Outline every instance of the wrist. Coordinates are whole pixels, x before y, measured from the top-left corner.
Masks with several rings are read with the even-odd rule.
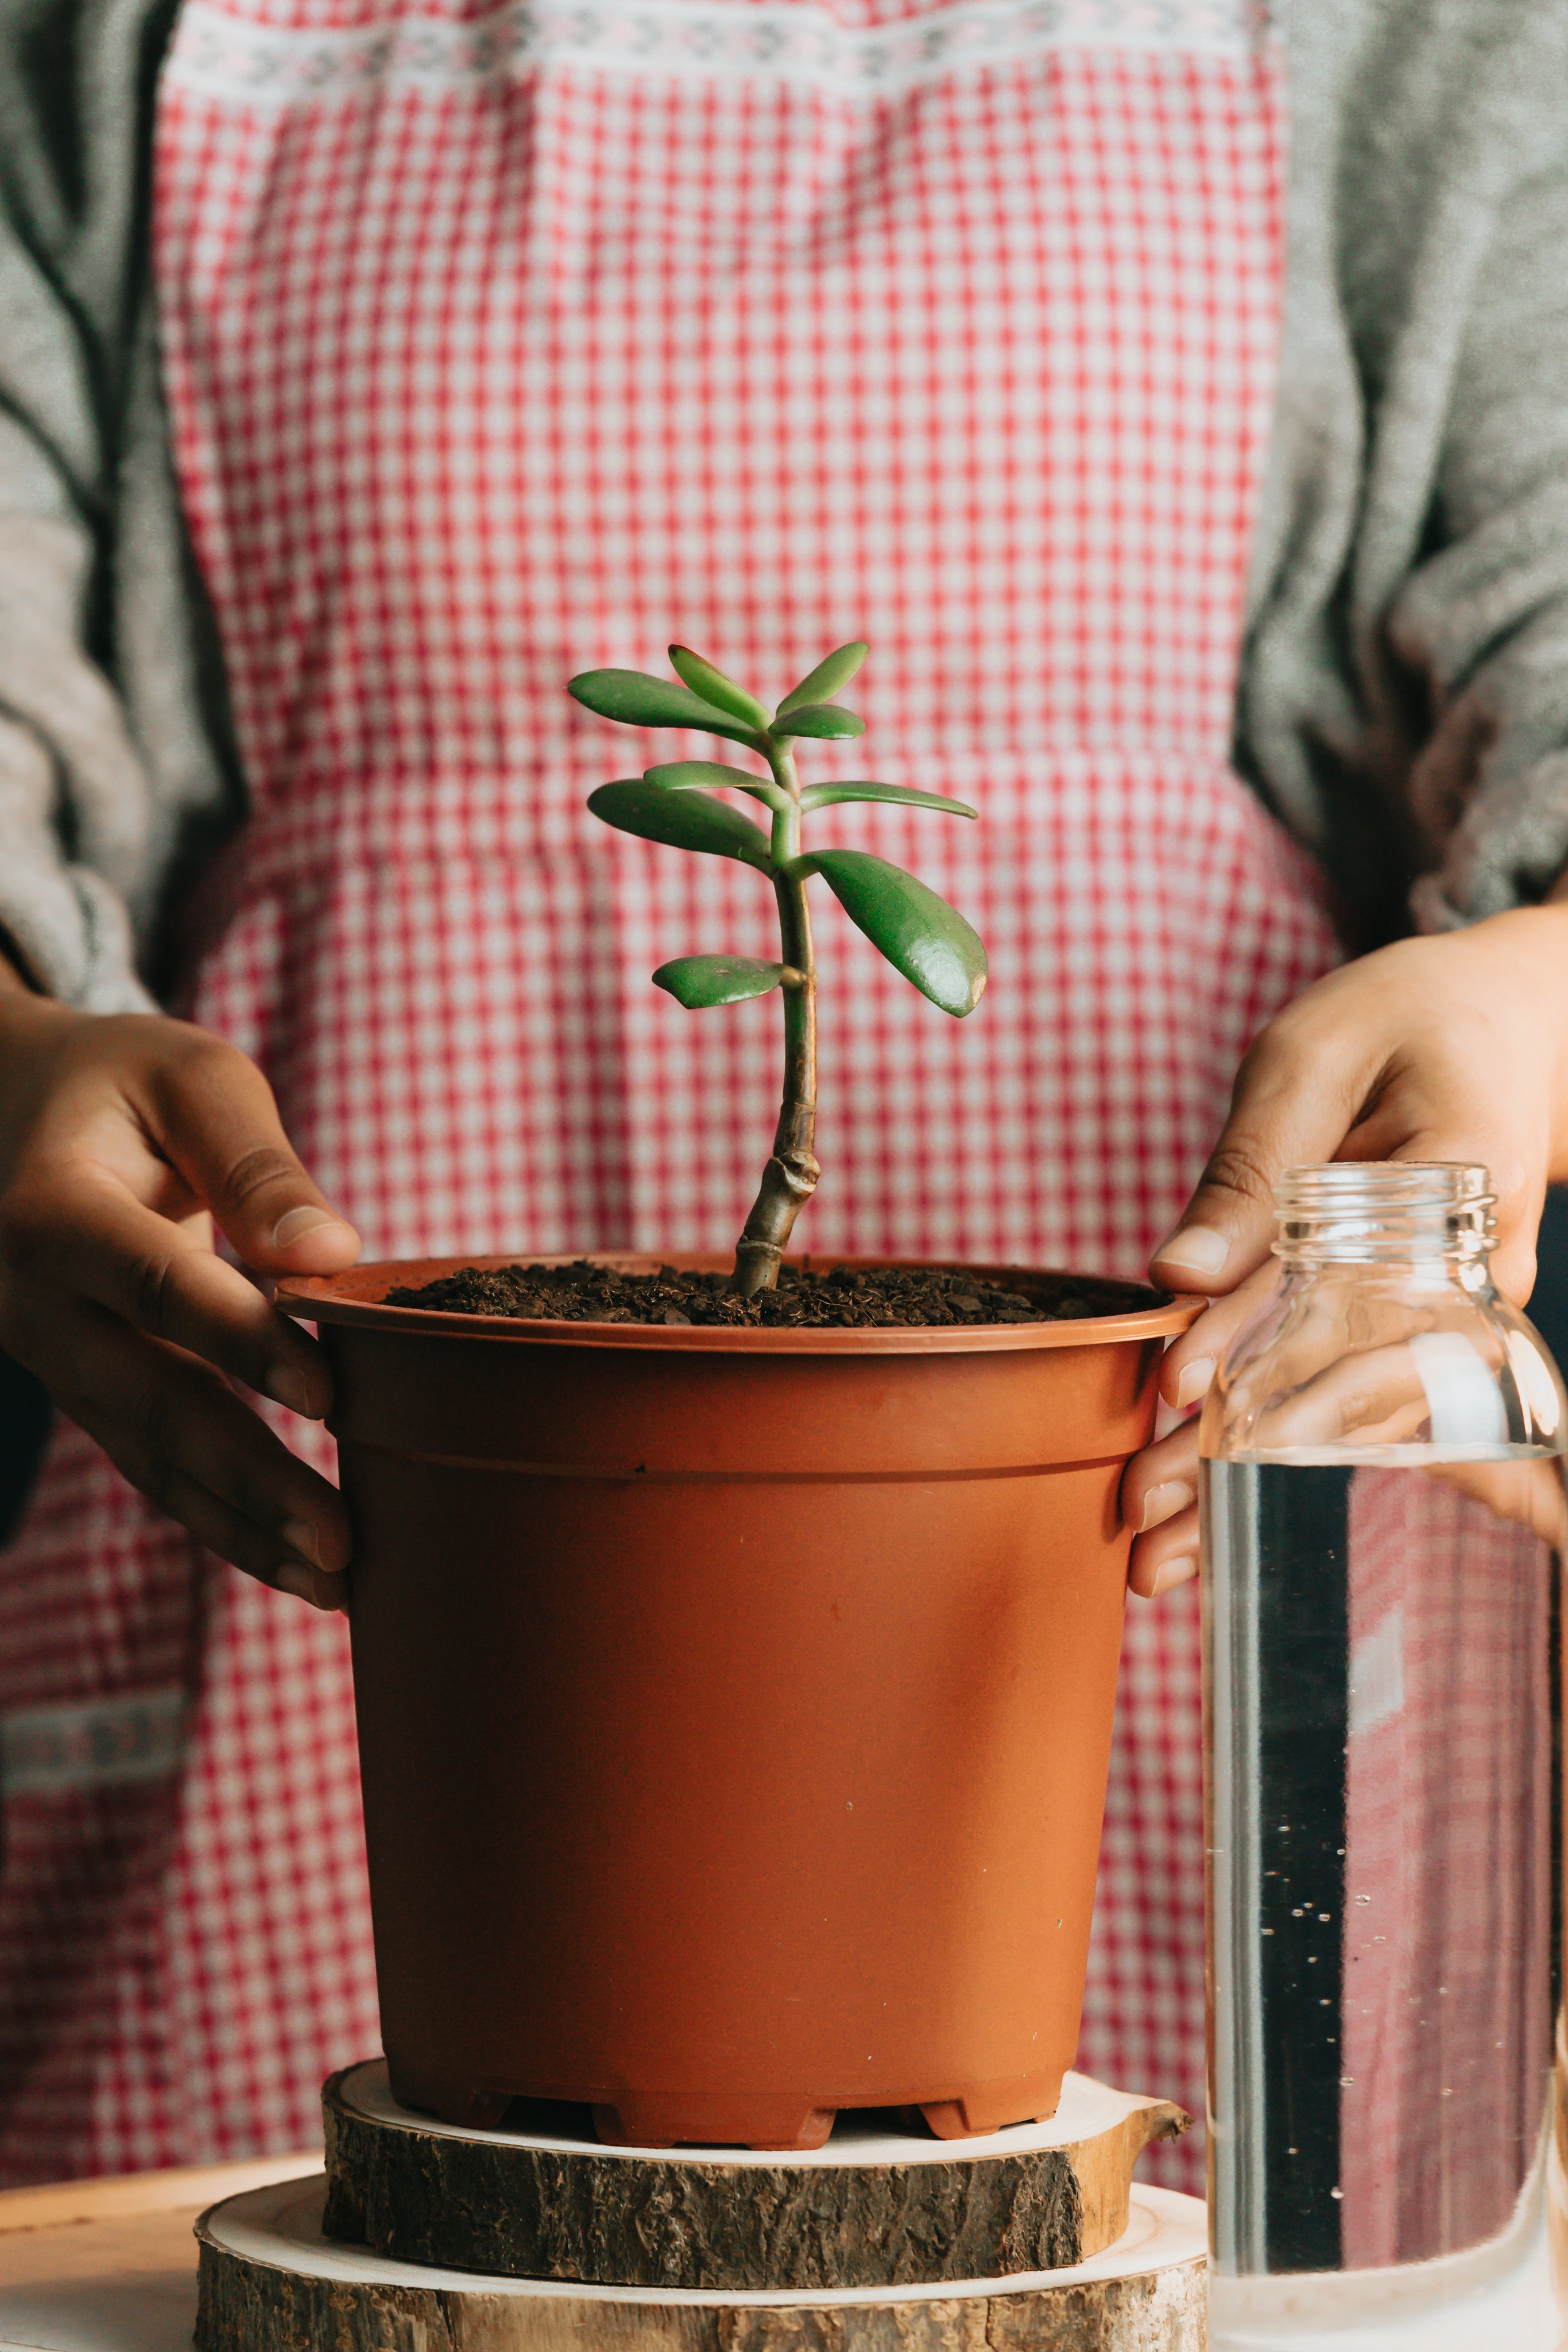
[[[0,1047],[94,1017],[37,991],[16,964],[0,950]]]
[[[1533,951],[1529,961],[1520,1018],[1542,1022],[1547,1031],[1552,1044],[1551,1130],[1551,1161],[1548,1180],[1555,1183],[1568,1182],[1568,877],[1565,873],[1544,902],[1533,908],[1521,910],[1518,919],[1528,925]]]

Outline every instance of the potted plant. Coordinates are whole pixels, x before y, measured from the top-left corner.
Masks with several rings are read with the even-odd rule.
[[[694,1008],[780,992],[787,1054],[776,1142],[734,1258],[388,1264],[287,1284],[278,1303],[319,1323],[334,1364],[342,1477],[357,1531],[350,1612],[383,2034],[395,2095],[452,2122],[495,2123],[517,2095],[587,2104],[612,2142],[817,2146],[841,2107],[919,2107],[937,2134],[963,2137],[1052,2113],[1077,2042],[1120,1644],[1126,1547],[1116,1507],[1121,1467],[1151,1433],[1158,1354],[1193,1309],[1135,1286],[1013,1269],[787,1261],[791,1228],[814,1187],[816,980],[807,885],[816,876],[895,968],[949,1013],[970,1012],[986,983],[985,950],[966,921],[921,882],[862,851],[804,847],[802,820],[835,802],[875,799],[974,816],[954,800],[866,782],[801,785],[796,746],[862,731],[835,699],[866,655],[858,643],[830,655],[772,711],[697,656],[674,647],[674,682],[611,669],[570,682],[587,708],[632,725],[706,730],[760,757],[759,770],[685,760],[600,787],[589,806],[622,831],[751,864],[774,887],[779,956],[684,955],[653,978]],[[715,794],[730,788],[763,804],[768,832]]]

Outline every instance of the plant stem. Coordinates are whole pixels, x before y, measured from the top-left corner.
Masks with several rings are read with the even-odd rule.
[[[815,1154],[817,1028],[814,951],[805,879],[788,870],[800,853],[800,783],[792,750],[769,739],[764,749],[775,778],[789,796],[789,806],[774,814],[771,843],[781,939],[781,959],[793,973],[783,986],[785,1045],[782,1097],[773,1151],[737,1244],[734,1284],[744,1297],[776,1286],[779,1266],[797,1216],[816,1188],[821,1171]]]

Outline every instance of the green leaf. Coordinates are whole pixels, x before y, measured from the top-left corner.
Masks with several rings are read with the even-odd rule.
[[[950,813],[972,819],[978,817],[977,810],[950,796],[933,793],[872,782],[853,781],[810,787],[801,793],[802,811],[841,803],[869,802],[890,803]]]
[[[625,724],[648,727],[688,727],[750,743],[756,731],[682,686],[630,669],[605,669],[580,674],[569,681],[568,691],[580,703],[597,714]]]
[[[763,996],[781,984],[786,968],[783,964],[729,956],[702,955],[676,959],[662,966],[652,975],[654,984],[667,991],[689,1010],[725,1004]]]
[[[857,641],[839,647],[821,661],[778,705],[778,717],[782,717],[804,706],[827,701],[836,695],[857,674],[870,649],[866,644]]]
[[[988,967],[983,944],[967,922],[924,883],[887,862],[863,852],[835,849],[812,854],[792,863],[790,871],[811,870],[821,874],[858,928],[904,977],[943,1010],[959,1018],[973,1011],[986,986]]]
[[[685,761],[654,765],[644,772],[644,781],[666,790],[678,790],[737,788],[763,781],[748,772],[743,772],[724,762],[709,761]]]
[[[674,644],[668,648],[670,662],[686,686],[706,702],[739,719],[749,727],[765,730],[770,723],[768,709],[763,704],[700,656],[684,646]]]
[[[774,870],[766,836],[753,822],[727,805],[698,795],[673,794],[639,778],[609,782],[589,795],[588,808],[602,821],[628,834],[677,846],[741,859],[770,876]]]
[[[797,708],[787,717],[780,717],[773,722],[774,734],[825,740],[856,738],[864,732],[865,722],[856,715],[835,706],[820,704]]]
[[[769,778],[762,778],[719,762],[695,761],[660,764],[644,771],[644,781],[661,790],[678,791],[732,789],[744,792],[772,808],[788,806],[788,794]]]

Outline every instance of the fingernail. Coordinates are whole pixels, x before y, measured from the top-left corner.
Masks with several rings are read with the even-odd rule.
[[[292,1550],[319,1569],[323,1566],[319,1536],[314,1527],[308,1523],[297,1521],[287,1524],[282,1530],[283,1538]]]
[[[343,1222],[323,1209],[316,1206],[301,1205],[285,1213],[275,1226],[272,1237],[274,1246],[283,1248],[304,1234],[323,1225],[338,1223]]]
[[[291,1365],[274,1366],[266,1378],[265,1391],[271,1399],[298,1414],[309,1415],[312,1410],[308,1384],[303,1373]]]
[[[1215,1360],[1205,1357],[1194,1360],[1183,1367],[1177,1377],[1176,1401],[1178,1407],[1189,1406],[1204,1397],[1211,1384],[1215,1370]]]
[[[1192,1580],[1197,1574],[1197,1563],[1191,1556],[1184,1556],[1162,1564],[1155,1575],[1152,1597],[1157,1597],[1179,1584]]]
[[[1144,1533],[1164,1523],[1197,1500],[1195,1489],[1185,1481],[1174,1480],[1158,1484],[1148,1491],[1138,1532]]]
[[[1228,1237],[1215,1230],[1197,1225],[1181,1227],[1155,1254],[1155,1261],[1163,1265],[1177,1267],[1199,1276],[1212,1276],[1221,1270],[1230,1252],[1230,1243]]]
[[[346,1610],[348,1594],[347,1579],[340,1574],[313,1570],[298,1561],[285,1560],[275,1571],[274,1581],[277,1589],[305,1601],[324,1613]]]
[[[276,1589],[317,1605],[318,1572],[298,1561],[284,1561],[277,1568],[274,1580]]]

